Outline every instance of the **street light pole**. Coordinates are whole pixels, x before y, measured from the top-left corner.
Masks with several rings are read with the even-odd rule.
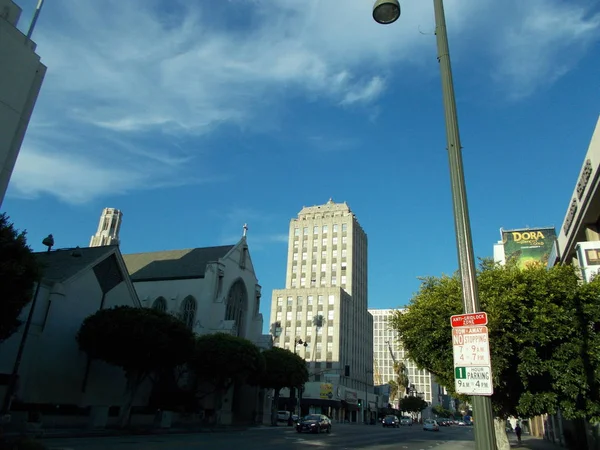
[[[467,199],[466,188],[456,105],[443,0],[433,0],[435,19],[435,30],[441,78],[446,130],[454,218],[459,268],[461,279],[463,298],[463,309],[464,313],[480,312],[476,273],[476,269]],[[496,450],[496,443],[491,398],[487,396],[472,396],[474,415],[479,426],[475,426],[475,441],[477,450]],[[373,14],[374,19],[381,23],[392,23],[400,16],[400,6],[398,0],[377,0],[374,7]]]

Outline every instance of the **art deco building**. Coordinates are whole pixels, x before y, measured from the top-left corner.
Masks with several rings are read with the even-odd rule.
[[[295,351],[305,358],[309,364],[310,381],[330,381],[359,392],[373,392],[373,319],[367,308],[368,269],[367,264],[367,236],[355,216],[346,203],[336,203],[330,199],[326,204],[303,208],[290,223],[285,289],[273,290],[271,313],[271,326],[281,328],[281,335],[276,338],[275,345]],[[309,345],[298,345],[300,339]]]

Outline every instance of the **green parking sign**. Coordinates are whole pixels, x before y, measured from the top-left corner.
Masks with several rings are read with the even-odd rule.
[[[455,367],[455,378],[458,379],[466,379],[466,367]]]

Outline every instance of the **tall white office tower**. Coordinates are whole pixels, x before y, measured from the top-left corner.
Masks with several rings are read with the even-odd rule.
[[[110,245],[119,245],[120,243],[119,234],[123,215],[121,211],[113,208],[104,208],[100,220],[97,232],[94,236],[91,237],[89,246],[94,247]]]
[[[309,381],[331,381],[357,391],[359,398],[366,398],[361,392],[373,392],[373,319],[367,308],[367,236],[354,215],[346,203],[336,203],[330,199],[326,204],[303,208],[295,219],[290,220],[289,241],[285,289],[274,290],[272,295],[271,324],[273,329],[276,324],[281,333],[275,340],[275,345],[297,352],[307,360],[310,376]],[[309,345],[297,345],[299,340]]]

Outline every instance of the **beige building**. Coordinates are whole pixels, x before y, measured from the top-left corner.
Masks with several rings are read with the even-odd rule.
[[[0,207],[3,201],[29,122],[32,113],[46,72],[46,67],[40,62],[40,58],[35,52],[36,44],[29,38],[33,29],[30,25],[28,36],[24,35],[17,27],[22,10],[11,0],[0,0]]]
[[[290,223],[286,278],[285,289],[273,290],[271,313],[272,329],[281,328],[281,335],[275,340],[275,345],[297,352],[306,359],[309,366],[310,382],[328,382],[337,385],[332,407],[350,412],[361,411],[363,420],[368,410],[376,410],[376,404],[367,400],[367,392],[373,393],[372,318],[367,309],[367,236],[347,204],[329,201],[324,205],[304,207]],[[299,344],[300,340],[308,345]]]
[[[94,247],[112,245],[119,245],[120,241],[119,236],[123,215],[121,211],[113,208],[104,208],[101,216],[96,234],[91,237],[89,246]]]
[[[444,389],[439,386],[435,379],[428,371],[418,368],[414,362],[407,357],[404,349],[399,341],[398,333],[390,328],[389,320],[395,309],[369,309],[373,317],[373,346],[374,368],[374,380],[376,385],[386,384],[391,380],[395,380],[396,376],[394,372],[394,359],[405,364],[410,386],[411,393],[422,398],[429,403],[429,407],[423,413],[423,417],[429,417],[431,407],[443,403],[443,398],[446,394]],[[400,397],[396,397],[391,403],[397,408]],[[405,393],[398,393],[402,398]]]

